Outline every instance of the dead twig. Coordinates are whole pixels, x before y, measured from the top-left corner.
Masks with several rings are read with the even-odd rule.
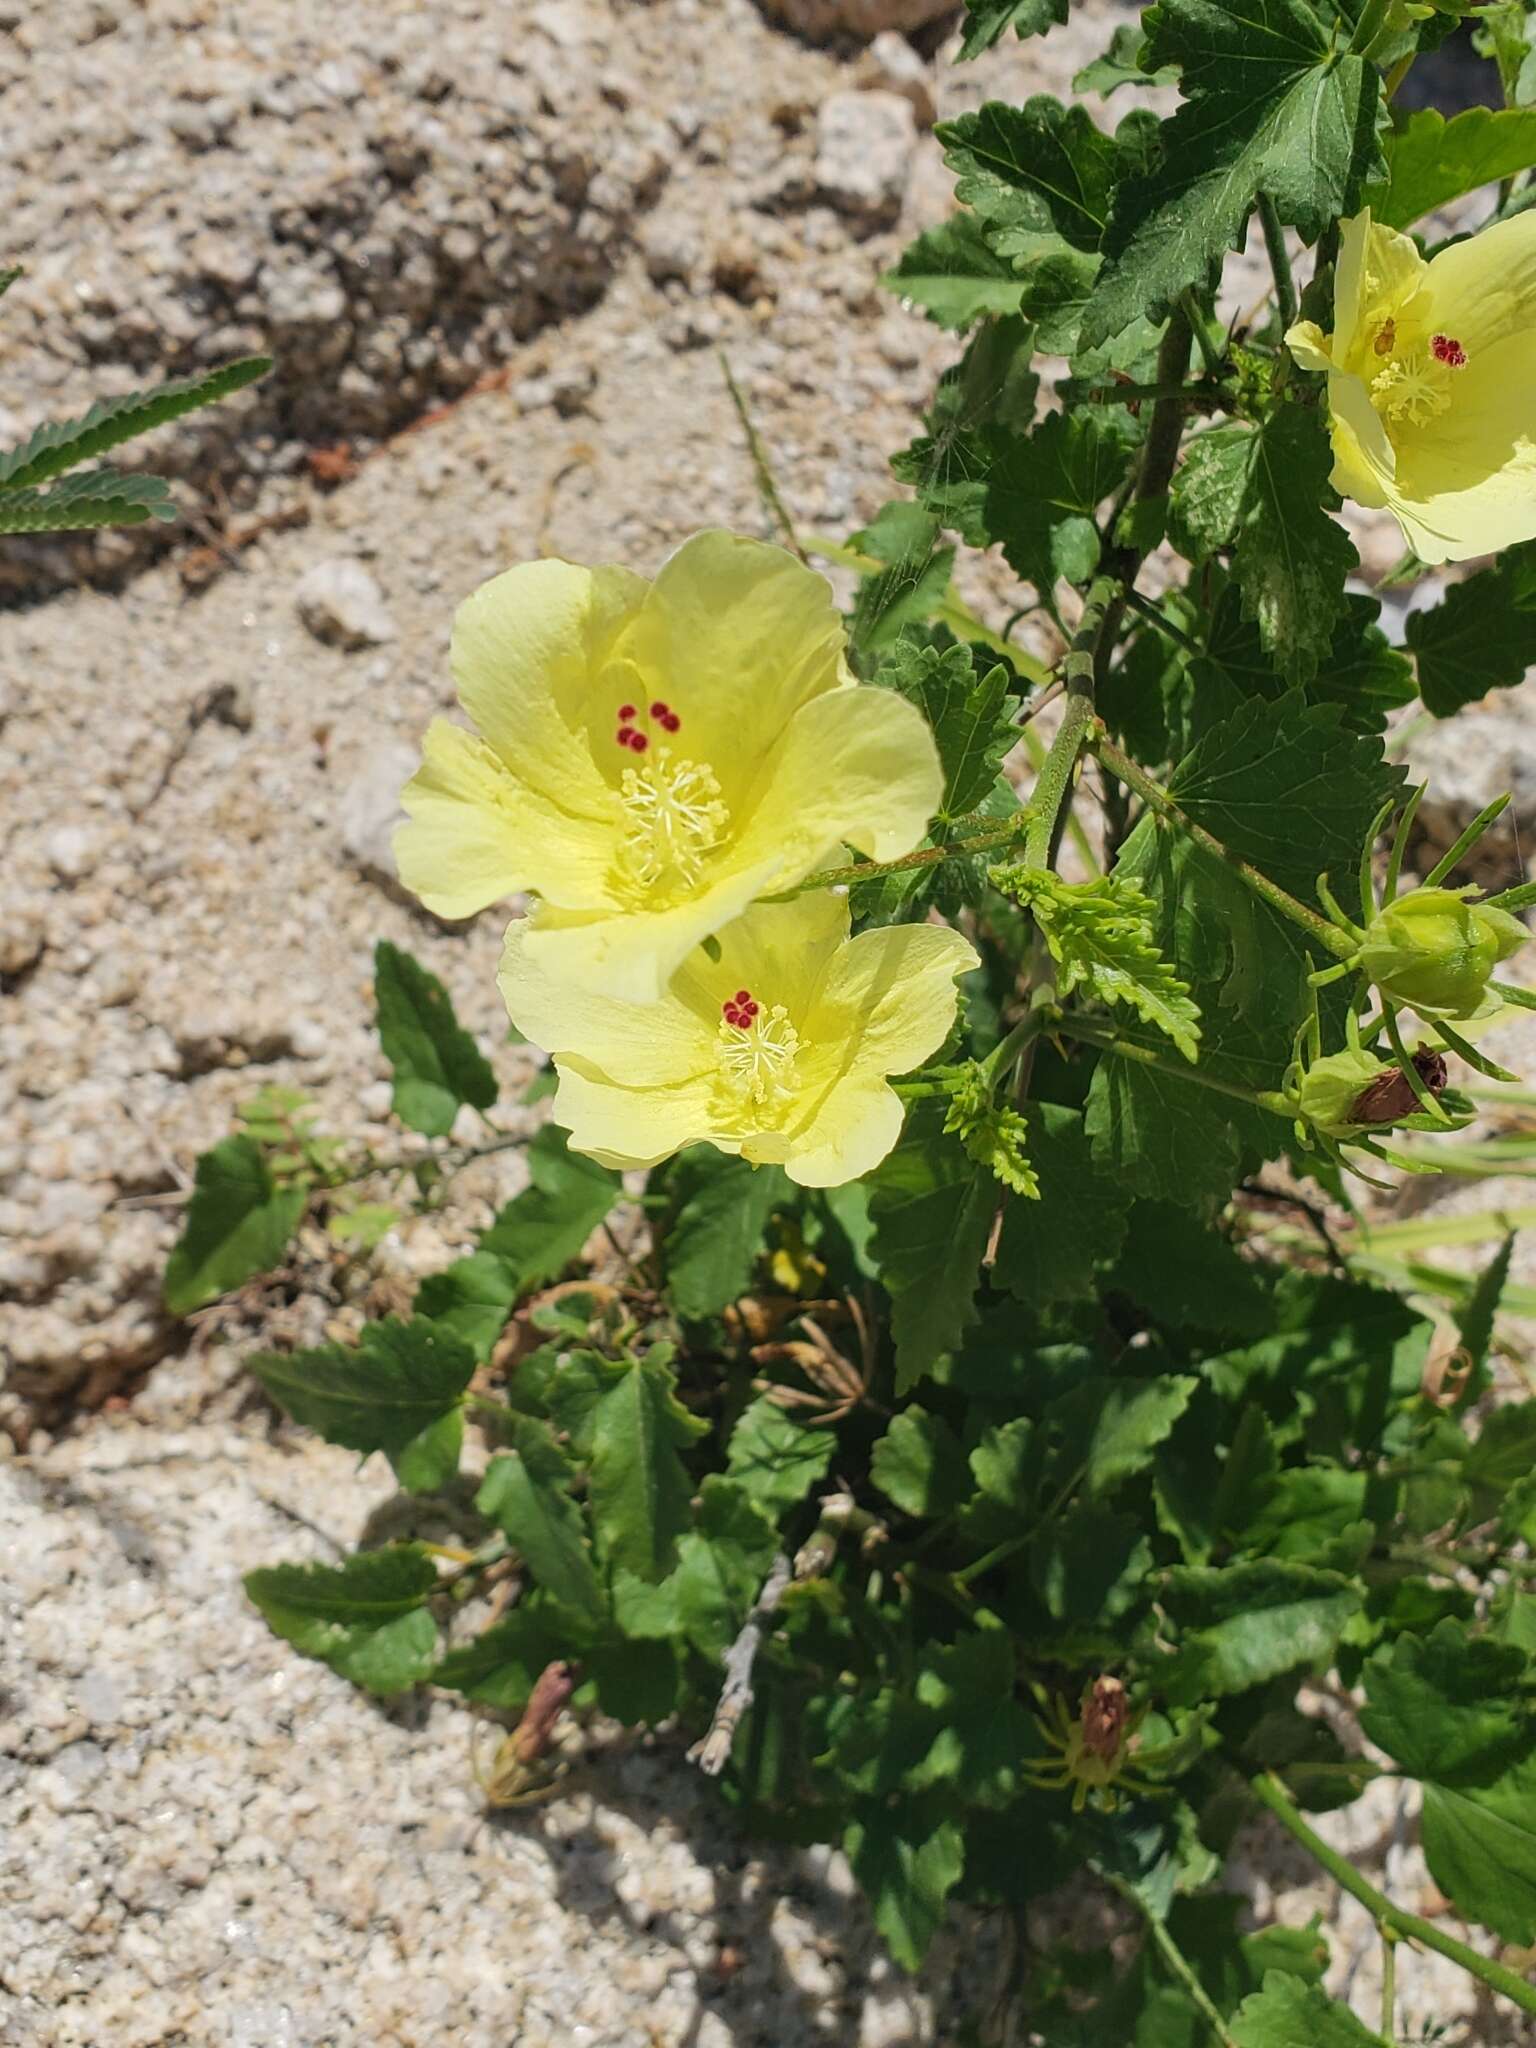
[[[724,1657],[725,1679],[707,1734],[688,1751],[688,1757],[709,1777],[719,1777],[729,1757],[736,1732],[754,1698],[753,1669],[770,1620],[792,1580],[792,1564],[787,1554],[778,1554],[742,1629]]]

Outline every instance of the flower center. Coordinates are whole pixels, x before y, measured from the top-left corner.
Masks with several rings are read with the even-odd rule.
[[[719,1037],[719,1057],[726,1086],[743,1106],[750,1105],[761,1114],[783,1108],[798,1087],[797,1059],[803,1047],[782,1003],[765,1008],[748,989],[741,989],[723,1003]]]
[[[1452,336],[1435,332],[1427,346],[1398,349],[1395,320],[1384,322],[1375,339],[1374,351],[1384,364],[1370,382],[1374,406],[1389,422],[1419,425],[1445,412],[1451,404],[1455,374],[1466,366],[1468,358],[1463,345]]]
[[[700,878],[706,857],[720,844],[729,820],[716,777],[708,765],[674,757],[670,747],[661,746],[648,755],[645,734],[636,733],[641,745],[623,741],[634,753],[647,755],[638,765],[624,768],[619,794],[625,812],[624,863],[634,881],[647,892],[669,880],[691,886]]]

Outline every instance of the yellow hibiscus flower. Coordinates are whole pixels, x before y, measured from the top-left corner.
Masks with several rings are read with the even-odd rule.
[[[1335,287],[1334,330],[1326,336],[1314,322],[1297,323],[1285,339],[1302,367],[1327,372],[1336,489],[1364,506],[1389,506],[1415,553],[1428,564],[1468,559],[1536,536],[1536,212],[1520,214],[1424,260],[1412,238],[1374,223],[1368,210],[1344,223]]]
[[[848,902],[826,891],[780,904],[757,904],[720,933],[718,962],[696,949],[654,1006],[572,993],[538,947],[536,927],[519,920],[508,931],[499,982],[514,1024],[552,1055],[560,1077],[553,1112],[575,1149],[616,1168],[649,1167],[691,1144],[706,1142],[756,1163],[778,1163],[802,1186],[839,1186],[869,1171],[890,1151],[900,1133],[904,1108],[886,1078],[916,1068],[943,1045],[957,1014],[955,977],[979,964],[963,936],[934,924],[873,928],[850,940]]]
[[[651,583],[618,567],[587,569],[553,559],[517,567],[491,580],[458,609],[451,658],[460,700],[479,732],[437,719],[426,733],[423,765],[402,795],[408,819],[394,841],[402,880],[434,912],[461,918],[519,891],[538,898],[522,943],[530,959],[570,985],[629,1001],[656,1002],[688,953],[762,896],[784,891],[838,856],[845,843],[880,861],[906,853],[920,841],[942,789],[933,736],[915,708],[892,692],[856,687],[844,661],[844,638],[827,583],[784,550],[712,530],[685,542]]]

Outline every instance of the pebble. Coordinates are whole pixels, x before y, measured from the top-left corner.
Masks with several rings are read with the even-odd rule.
[[[909,177],[917,138],[917,119],[909,99],[888,90],[836,92],[823,101],[818,113],[815,179],[824,198],[841,211],[873,226],[893,220],[899,213]]]
[[[399,879],[392,843],[395,828],[405,820],[399,797],[405,785],[421,764],[419,749],[399,740],[379,741],[362,756],[344,784],[336,803],[336,823],[346,857],[366,876],[392,885]]]
[[[363,564],[349,557],[315,562],[303,575],[294,592],[295,607],[307,628],[318,640],[352,650],[386,642],[395,638],[395,628],[376,579]]]
[[[842,35],[871,38],[885,31],[913,31],[942,19],[954,12],[953,0],[760,0],[768,14],[800,34],[818,42]]]
[[[858,76],[861,84],[873,89],[885,89],[905,97],[912,106],[919,126],[924,129],[932,128],[937,117],[934,79],[929,66],[904,36],[892,30],[884,30],[874,38],[860,64]]]

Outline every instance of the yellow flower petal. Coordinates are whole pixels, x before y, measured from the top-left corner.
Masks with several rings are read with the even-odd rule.
[[[402,882],[438,916],[465,918],[512,894],[538,887],[554,871],[593,896],[601,895],[611,862],[611,830],[567,814],[521,782],[483,739],[440,718],[431,724],[423,742],[423,765],[404,790],[401,800],[410,820],[395,833],[394,848]]]
[[[556,559],[514,566],[480,588],[459,606],[454,622],[450,660],[461,704],[517,779],[572,815],[611,820],[613,812],[612,780],[599,771],[587,733],[592,699],[611,679],[619,632],[641,607],[649,587],[644,580],[618,568],[587,569]]]
[[[1484,229],[1434,256],[1425,271],[1426,313],[1435,328],[1455,335],[1466,350],[1474,369],[1482,356],[1500,342],[1529,335],[1536,310],[1536,215],[1524,213]]]
[[[908,1072],[938,1051],[955,1023],[955,978],[980,965],[975,951],[961,935],[945,927],[927,925],[874,928],[843,946],[830,964],[806,1019],[805,1034],[812,1048],[804,1061],[805,1085],[814,1102],[786,1171],[803,1185],[838,1185],[862,1175],[887,1154],[900,1132],[901,1103],[886,1084],[886,1077]]]
[[[917,708],[893,691],[858,688],[832,692],[805,706],[790,722],[779,745],[763,765],[762,778],[750,800],[750,819],[740,843],[742,860],[765,859],[773,846],[784,853],[784,888],[833,859],[845,841],[875,860],[889,860],[911,850],[920,840],[942,794],[943,776],[932,734]]]
[[[762,895],[798,879],[805,868],[791,874],[780,850],[750,866],[732,866],[713,886],[669,909],[621,909],[614,911],[568,911],[544,904],[531,919],[530,944],[551,976],[558,977],[573,998],[584,992],[641,1004],[657,1002],[674,973],[703,940],[718,932]]]
[[[1295,326],[1286,337],[1298,362],[1308,369],[1327,369],[1335,488],[1363,505],[1390,507],[1414,551],[1428,563],[1462,560],[1536,537],[1536,214],[1521,215],[1471,237],[1425,262],[1412,238],[1374,224],[1367,210],[1344,224],[1336,276],[1334,332],[1326,337],[1310,322]]]
[[[516,924],[508,935],[500,982],[514,1022],[551,1051],[561,1078],[554,1114],[570,1131],[572,1147],[617,1166],[645,1166],[699,1140],[760,1163],[779,1163],[802,1185],[837,1185],[869,1170],[890,1148],[900,1130],[903,1110],[886,1077],[908,1071],[938,1049],[952,1028],[957,1004],[955,977],[977,964],[975,952],[961,936],[945,928],[901,926],[871,931],[849,942],[847,901],[829,893],[753,907],[723,932],[718,962],[695,950],[658,1001],[643,1005],[573,992],[548,970],[534,925]]]
[[[1314,321],[1304,321],[1293,324],[1286,332],[1284,340],[1296,362],[1304,369],[1316,372],[1328,372],[1333,366],[1328,339]]]
[[[852,681],[844,662],[844,636],[828,582],[785,550],[720,531],[705,531],[685,542],[665,563],[622,639],[620,655],[682,718],[690,749],[709,761],[733,812],[756,777],[763,753],[775,743],[793,714],[814,696]]]
[[[408,787],[399,856],[408,885],[442,915],[467,915],[513,890],[539,897],[528,944],[542,951],[546,969],[593,993],[653,1002],[692,950],[761,896],[786,891],[849,844],[886,859],[919,842],[942,787],[936,746],[919,713],[895,694],[854,685],[844,663],[842,630],[825,580],[782,549],[716,532],[686,542],[651,586],[621,570],[587,570],[556,561],[531,564],[502,574],[461,606],[452,647],[460,694],[483,739],[435,726],[422,771]]]

